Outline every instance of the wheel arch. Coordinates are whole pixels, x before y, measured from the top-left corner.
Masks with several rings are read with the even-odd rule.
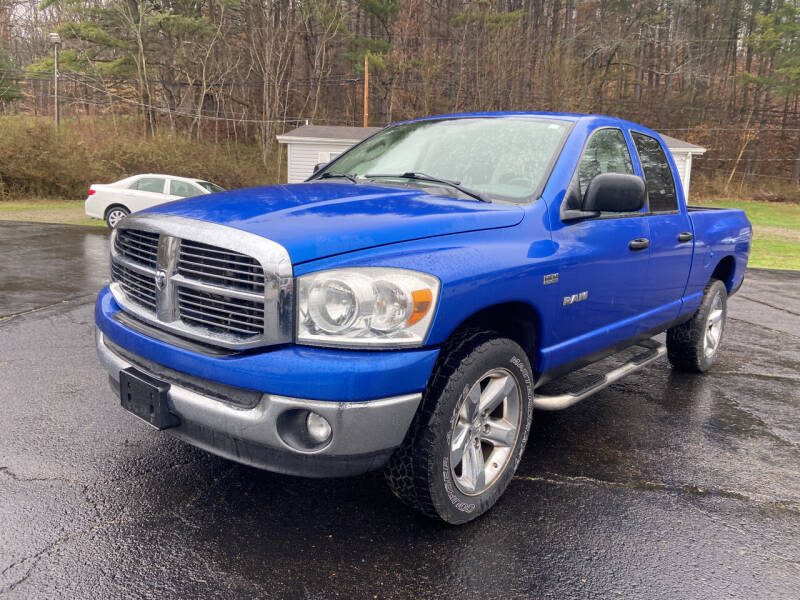
[[[108,205],[105,209],[103,213],[103,218],[106,219],[108,218],[108,215],[112,209],[117,208],[121,208],[125,210],[129,213],[132,212],[130,208],[123,204],[119,202],[115,202]]]
[[[541,331],[541,316],[535,307],[525,301],[509,301],[485,307],[475,312],[462,321],[448,336],[448,341],[467,329],[481,329],[498,332],[519,344],[525,351],[534,370]]]
[[[733,255],[726,255],[719,261],[713,271],[710,279],[718,279],[724,283],[728,292],[730,292],[733,284],[733,279],[735,271],[735,260]]]

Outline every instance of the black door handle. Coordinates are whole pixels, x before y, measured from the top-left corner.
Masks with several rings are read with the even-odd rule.
[[[678,235],[678,239],[679,243],[684,243],[692,240],[693,238],[693,234],[689,232],[683,232]]]
[[[629,244],[629,248],[633,251],[637,251],[645,249],[649,247],[650,243],[649,239],[645,238],[639,238],[632,240]]]

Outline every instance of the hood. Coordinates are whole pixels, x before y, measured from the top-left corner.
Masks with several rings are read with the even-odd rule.
[[[519,206],[485,203],[433,195],[418,188],[331,182],[312,182],[306,183],[245,189],[200,196],[156,206],[143,212],[179,216],[229,226],[274,240],[286,248],[294,264],[376,246],[441,235],[512,226],[520,222],[524,213]]]

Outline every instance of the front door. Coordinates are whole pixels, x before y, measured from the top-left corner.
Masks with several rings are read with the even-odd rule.
[[[559,342],[543,349],[543,368],[554,367],[625,340],[642,332],[641,318],[648,309],[647,287],[650,251],[645,243],[635,243],[650,238],[649,221],[643,212],[603,214],[599,217],[582,221],[552,223],[552,235],[560,256],[558,305],[555,309]],[[617,128],[603,128],[594,132],[585,145],[567,197],[580,199],[592,178],[603,173],[617,173],[634,174],[630,152],[622,131]]]

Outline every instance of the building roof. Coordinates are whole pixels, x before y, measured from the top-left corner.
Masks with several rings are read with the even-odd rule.
[[[704,147],[697,145],[663,134],[659,134],[667,146],[671,151],[677,150],[687,152],[693,154],[703,154],[706,150]]]
[[[356,143],[383,129],[380,127],[359,127],[339,126],[305,125],[288,132],[282,135],[277,136],[277,140],[281,143],[296,142],[305,142],[309,143],[322,141],[329,142]]]
[[[277,139],[281,144],[290,142],[301,143],[327,142],[338,143],[356,143],[383,129],[379,127],[360,127],[316,125],[304,125],[278,136]],[[670,151],[680,151],[693,154],[702,154],[707,150],[700,146],[662,134],[660,134]]]

